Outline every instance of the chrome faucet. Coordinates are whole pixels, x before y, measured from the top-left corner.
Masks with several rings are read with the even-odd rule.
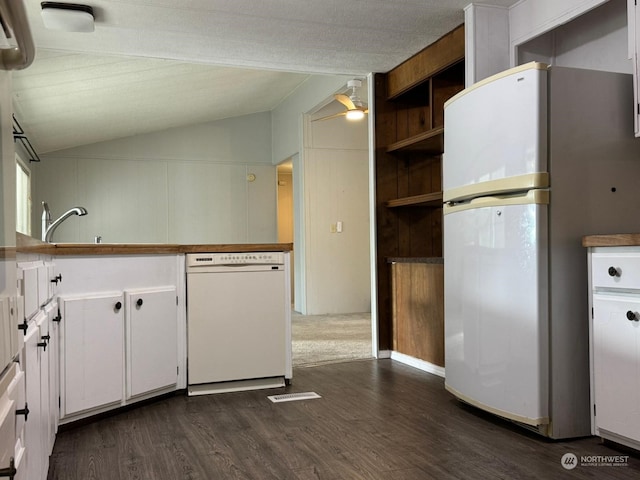
[[[47,203],[43,201],[42,204],[43,208],[42,221],[42,241],[50,243],[54,232],[61,223],[69,217],[73,215],[83,216],[88,214],[86,209],[82,207],[73,207],[62,215],[59,218],[52,222],[49,208]]]

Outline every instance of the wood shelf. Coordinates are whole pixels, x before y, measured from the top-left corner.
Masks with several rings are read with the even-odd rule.
[[[443,198],[442,192],[435,192],[431,193],[423,194],[413,196],[400,198],[388,201],[387,203],[387,207],[392,208],[414,206],[420,206],[437,207],[442,206]]]
[[[400,153],[419,152],[431,155],[437,155],[442,154],[444,147],[444,127],[438,127],[392,144],[387,147],[387,153]]]

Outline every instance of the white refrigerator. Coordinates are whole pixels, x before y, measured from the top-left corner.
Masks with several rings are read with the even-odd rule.
[[[443,168],[445,304],[445,388],[461,400],[555,439],[590,435],[587,256],[580,239],[587,234],[634,232],[640,229],[640,141],[634,138],[632,75],[548,66],[540,63],[529,63],[490,77],[459,93],[445,104],[445,128]]]

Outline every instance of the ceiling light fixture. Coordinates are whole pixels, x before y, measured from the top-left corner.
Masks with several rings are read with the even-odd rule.
[[[365,111],[357,109],[359,110],[348,110],[345,115],[348,120],[354,121],[363,119],[365,115]]]
[[[94,32],[94,19],[92,7],[86,5],[55,2],[41,2],[41,14],[45,27],[49,29],[71,32]]]

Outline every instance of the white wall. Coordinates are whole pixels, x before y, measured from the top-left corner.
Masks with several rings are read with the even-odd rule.
[[[592,9],[607,2],[609,0],[523,0],[510,7],[509,14],[510,40],[512,55],[512,65],[515,60],[515,51],[518,46],[582,15]]]
[[[510,65],[509,60],[509,9],[505,7],[480,4],[471,4],[464,8],[465,16],[465,86],[467,87],[498,72],[508,69]]]
[[[366,121],[350,122],[343,117],[325,121],[311,122],[309,116],[305,116],[304,129],[303,172],[304,194],[302,227],[304,238],[304,248],[296,250],[304,263],[305,277],[302,312],[308,314],[369,312],[371,307],[370,272],[368,131]],[[341,221],[343,225],[343,233],[332,232],[332,226]]]
[[[42,161],[34,170],[34,237],[40,234],[41,200],[48,201],[54,218],[75,204],[83,206],[90,212],[86,217],[71,217],[55,232],[54,241],[90,242],[99,234],[106,243],[131,242],[170,243],[218,243],[275,242],[277,238],[276,207],[276,169],[271,163],[271,127],[270,114],[266,112],[188,127],[179,128],[80,147],[43,156]],[[251,172],[257,177],[252,183],[246,178]]]
[[[346,86],[347,81],[353,78],[352,76],[331,76],[313,75],[271,112],[272,118],[272,143],[273,147],[272,158],[275,165],[300,152],[302,144],[302,114],[306,113],[317,107],[320,103],[331,97],[335,92]]]
[[[567,23],[563,24],[548,32],[538,36],[531,41],[518,45],[518,64],[534,61],[540,61],[554,65],[624,73],[632,73],[632,65],[628,58],[627,45],[628,34],[627,29],[627,7],[626,0],[610,0],[610,1],[589,11]]]
[[[466,50],[471,53],[467,67],[468,85],[509,67],[535,60],[558,65],[626,72],[630,72],[630,63],[625,61],[627,49],[627,37],[626,20],[622,21],[626,11],[625,0],[521,0],[508,9],[508,32],[502,27],[503,13],[499,7],[480,5],[468,6],[465,10],[465,20],[472,27],[466,30]],[[491,29],[481,28],[480,22],[491,21]]]

